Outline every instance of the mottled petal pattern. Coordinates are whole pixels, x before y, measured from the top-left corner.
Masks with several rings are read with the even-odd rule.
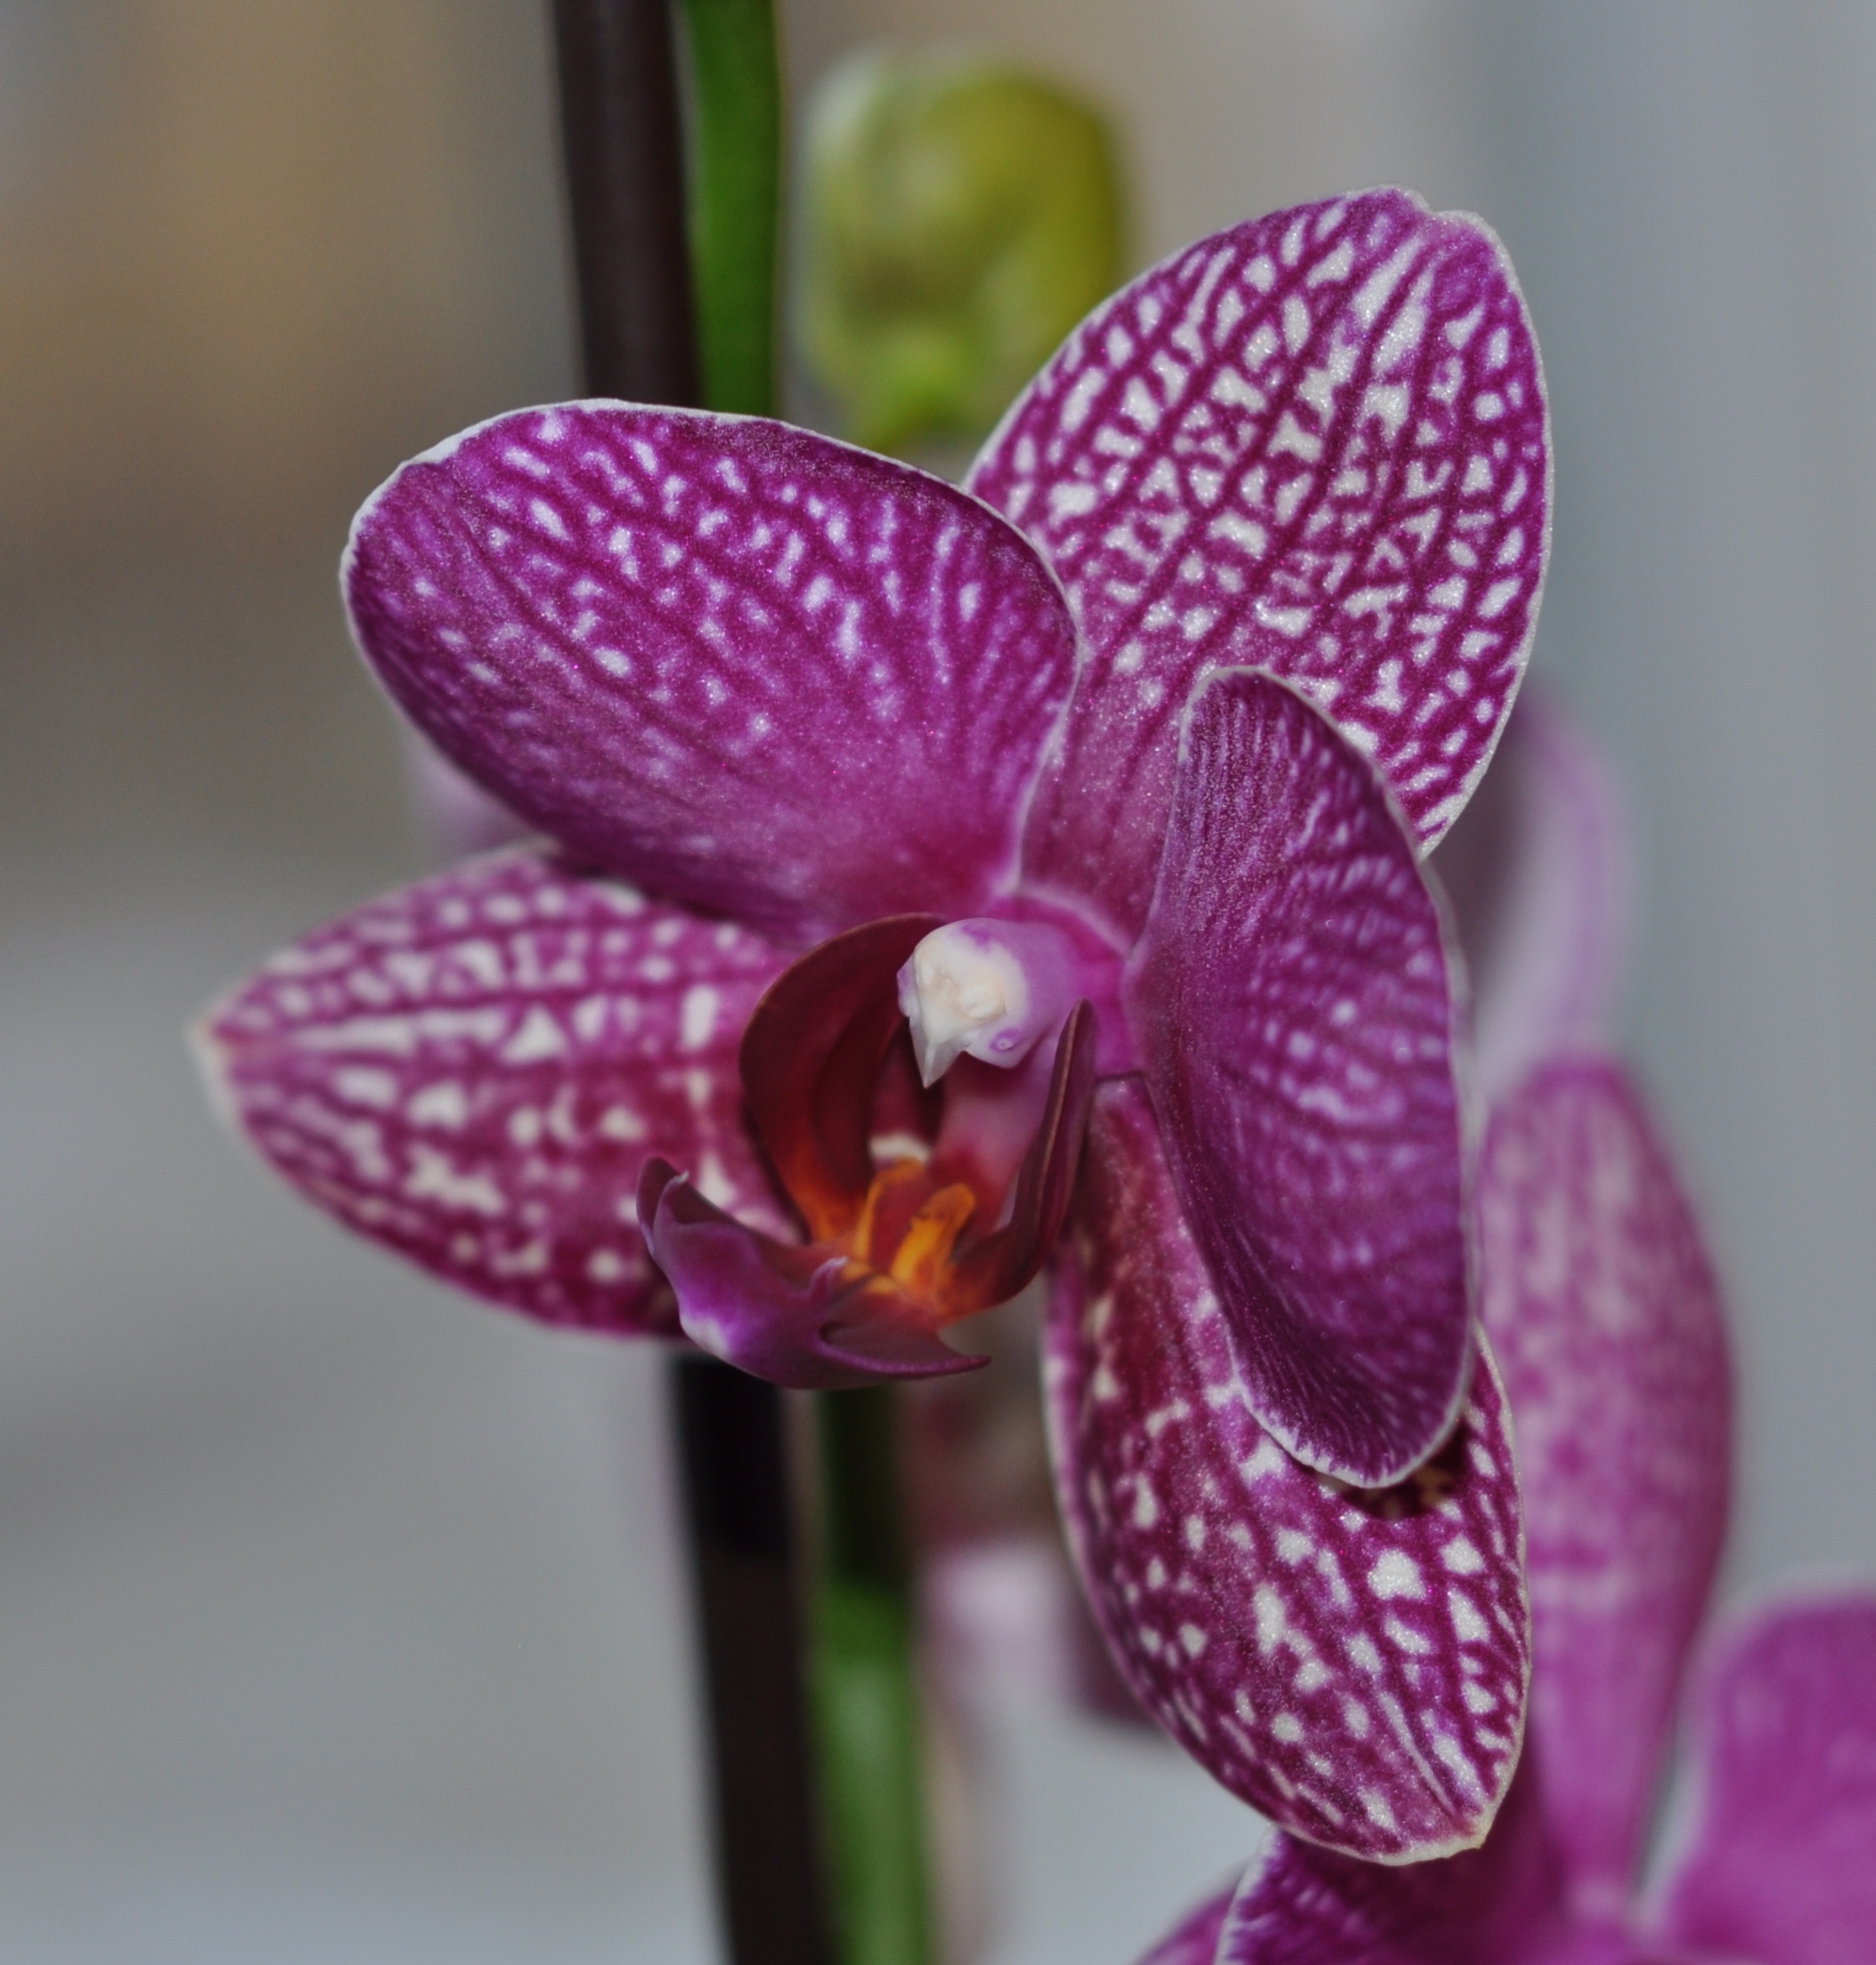
[[[286,949],[206,1015],[197,1037],[215,1095],[238,1127],[286,1178],[343,1222],[467,1292],[549,1322],[617,1332],[677,1331],[670,1294],[648,1263],[636,1222],[633,1190],[651,1148],[683,1154],[705,1192],[761,1224],[784,1226],[741,1120],[735,1046],[750,1009],[786,958],[748,929],[699,920],[526,850],[468,863],[370,903]]]
[[[1727,1354],[1717,1287],[1692,1213],[1636,1096],[1618,1066],[1598,1059],[1546,1066],[1494,1113],[1479,1179],[1483,1313],[1512,1402],[1523,1480],[1534,1653],[1530,1724],[1546,1799],[1581,1912],[1612,1916],[1629,1900],[1646,1817],[1685,1659],[1704,1608],[1723,1537],[1729,1485],[1730,1395]]]
[[[1472,1340],[1459,1105],[1451,1058],[1454,1015],[1442,917],[1383,789],[1333,725],[1286,685],[1252,671],[1217,671],[1197,689],[1182,738],[1180,771],[1153,910],[1127,974],[1126,1002],[1177,1186],[1233,1331],[1252,1409],[1285,1449],[1325,1471],[1368,1487],[1400,1479],[1442,1439],[1464,1396]]]
[[[1558,1868],[1531,1780],[1520,1774],[1484,1847],[1445,1859],[1406,1867],[1381,1867],[1280,1836],[1244,1881],[1220,1934],[1215,1965],[1553,1965],[1565,1929]]]
[[[801,430],[758,420],[599,404],[506,415],[406,465],[368,502],[355,523],[343,579],[358,640],[396,701],[446,754],[526,819],[648,889],[803,941],[914,906],[958,917],[976,913],[1012,869],[1018,814],[1073,674],[1074,631],[1058,590],[1034,552],[1009,526],[942,481]]]
[[[1048,1398],[1061,1506],[1085,1589],[1124,1676],[1146,1708],[1220,1783],[1284,1827],[1356,1855],[1403,1863],[1477,1843],[1512,1777],[1521,1735],[1528,1649],[1517,1488],[1502,1393],[1483,1354],[1462,1424],[1443,1453],[1397,1489],[1354,1493],[1293,1462],[1256,1423],[1231,1330],[1179,1209],[1144,1090],[1123,1080],[1098,1092],[1074,1225],[1078,1260],[1059,1265],[1047,1341]]]
[[[1704,1675],[1692,1710],[1691,1754],[1698,1782],[1687,1853],[1669,1893],[1665,1922],[1668,1934],[1691,1947],[1763,1965],[1866,1965],[1876,1959],[1876,1594],[1864,1592],[1774,1605],[1735,1629]]]
[[[1431,213],[1409,193],[1383,190],[1272,215],[1206,239],[1147,273],[1089,318],[1013,409],[972,472],[970,487],[1025,528],[1063,579],[1093,656],[1024,842],[1029,879],[1095,901],[1124,942],[1145,915],[1172,771],[1174,718],[1195,678],[1215,665],[1253,665],[1295,680],[1374,762],[1425,844],[1454,819],[1486,763],[1516,689],[1533,630],[1548,534],[1547,427],[1536,344],[1503,249],[1476,218]]]

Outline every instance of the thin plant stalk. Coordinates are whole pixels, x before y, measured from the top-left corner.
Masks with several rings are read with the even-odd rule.
[[[775,407],[775,321],[780,201],[781,94],[773,0],[678,0],[691,87],[689,142],[689,222],[693,297],[704,403],[714,409],[748,414],[772,414]]]
[[[820,1394],[815,1400],[821,1543],[814,1594],[813,1670],[823,1792],[828,1826],[839,1954],[844,1965],[928,1965],[934,1948],[911,1571],[900,1491],[894,1389],[879,1388]]]

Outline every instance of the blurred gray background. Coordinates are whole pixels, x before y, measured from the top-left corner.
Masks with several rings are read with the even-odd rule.
[[[572,387],[544,35],[534,0],[0,0],[0,1960],[633,1961],[700,1965],[710,1954],[681,1591],[670,1541],[657,1371],[643,1355],[510,1326],[343,1240],[242,1161],[200,1108],[177,1035],[197,1002],[295,931],[418,868],[394,732],[347,647],[332,575],[350,510],[401,458],[470,420]],[[1381,180],[1483,214],[1508,241],[1539,322],[1558,433],[1556,545],[1538,660],[1619,762],[1634,811],[1644,878],[1627,1032],[1686,1163],[1732,1289],[1745,1392],[1735,1590],[1798,1568],[1876,1560],[1868,1414],[1876,1388],[1876,1039],[1864,1007],[1876,960],[1876,8],[1780,0],[781,0],[791,65],[803,86],[860,39],[976,42],[1028,56],[1112,105],[1135,165],[1142,258],[1255,210]],[[1117,1965],[1247,1847],[1254,1825],[1167,1750],[1047,1712],[1003,1692],[990,1818],[1016,1867],[999,1890],[996,1965]]]

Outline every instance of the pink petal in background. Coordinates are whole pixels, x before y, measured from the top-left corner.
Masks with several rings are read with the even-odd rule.
[[[967,482],[1033,537],[1066,587],[1092,656],[1026,833],[1025,877],[1034,885],[1089,899],[1123,946],[1145,917],[1171,778],[1177,714],[1195,678],[1215,665],[1252,665],[1293,679],[1380,769],[1424,845],[1438,840],[1484,768],[1515,692],[1534,626],[1550,524],[1546,418],[1536,344],[1503,249],[1476,218],[1430,213],[1411,193],[1384,189],[1277,213],[1203,240],[1148,272],[1093,314],[1007,414]]]
[[[1663,1924],[1670,1938],[1725,1958],[1749,1958],[1758,1965],[1866,1965],[1876,1957],[1876,1595],[1865,1590],[1781,1602],[1735,1627],[1704,1673],[1692,1710],[1690,1752],[1696,1788],[1682,1860],[1668,1896]]]
[[[1510,1092],[1538,1063],[1560,1054],[1606,1048],[1626,951],[1633,896],[1633,872],[1623,803],[1603,758],[1547,692],[1529,683],[1521,693],[1489,777],[1442,844],[1431,865],[1453,905],[1472,986],[1474,1080],[1487,1103]]]
[[[342,1222],[469,1292],[551,1323],[617,1332],[676,1333],[671,1294],[648,1262],[635,1218],[639,1168],[653,1147],[683,1154],[704,1192],[757,1223],[787,1232],[742,1122],[735,1048],[750,1009],[786,959],[750,930],[698,919],[525,849],[465,863],[364,906],[285,950],[206,1015],[197,1036],[206,1071],[221,1107],[280,1173]]]
[[[1131,1080],[1105,1085],[1097,1097],[1074,1231],[1078,1260],[1059,1263],[1048,1334],[1048,1396],[1061,1507],[1085,1588],[1123,1676],[1145,1707],[1222,1785],[1283,1826],[1353,1855],[1403,1863],[1471,1846],[1483,1835],[1512,1777],[1521,1740],[1529,1648],[1517,1491],[1502,1395],[1488,1362],[1474,1374],[1472,1397],[1451,1446],[1401,1488],[1358,1495],[1292,1461],[1252,1416],[1234,1338],[1180,1212],[1144,1090]]]
[[[1057,588],[1022,536],[971,498],[926,475],[806,432],[761,420],[592,403],[515,413],[480,426],[405,466],[367,503],[355,522],[343,578],[358,642],[399,705],[448,756],[529,822],[657,893],[738,916],[797,942],[909,908],[967,917],[1012,873],[1018,814],[1072,677],[1074,634]]]
[[[1479,1182],[1483,1314],[1512,1400],[1523,1483],[1534,1653],[1530,1716],[1544,1792],[1580,1913],[1615,1917],[1631,1898],[1641,1839],[1688,1650],[1703,1613],[1724,1531],[1729,1484],[1730,1398],[1727,1352],[1716,1284],[1691,1211],[1634,1090],[1614,1064],[1582,1059],[1544,1067],[1495,1113]]]
[[[1454,1013],[1443,920],[1384,790],[1329,722],[1286,685],[1252,671],[1226,670],[1200,684],[1188,715],[1154,908],[1127,973],[1127,1007],[1184,1211],[1218,1289],[1252,1407],[1284,1448],[1326,1472],[1368,1487],[1401,1479],[1446,1436],[1465,1390],[1472,1330],[1459,1104],[1452,1061]]]

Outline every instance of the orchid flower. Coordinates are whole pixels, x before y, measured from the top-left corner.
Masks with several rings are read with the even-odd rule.
[[[1876,1957],[1876,1593],[1847,1590],[1778,1601],[1734,1623],[1709,1650],[1686,1715],[1689,1775],[1666,1861],[1644,1885],[1643,1840],[1677,1692],[1721,1546],[1729,1479],[1729,1374],[1717,1293],[1693,1219],[1633,1091],[1612,1064],[1577,1058],[1540,1068],[1494,1118],[1481,1178],[1485,1308],[1520,1428],[1535,1631],[1529,1738],[1517,1782],[1483,1848],[1407,1871],[1359,1863],[1282,1836],[1237,1889],[1201,1908],[1153,1954],[1148,1965],[1839,1965]]]
[[[1051,1374],[1061,1480],[1090,1594],[1138,1693],[1226,1785],[1304,1835],[1399,1861],[1477,1842],[1516,1761],[1527,1659],[1516,1486],[1496,1373],[1474,1341],[1452,954],[1420,863],[1481,775],[1522,673],[1547,540],[1547,436],[1535,347],[1504,256],[1483,227],[1386,191],[1279,214],[1200,241],[1097,309],[1016,404],[961,491],[901,465],[767,420],[591,403],[499,417],[406,465],[359,514],[343,576],[356,639],[391,696],[444,754],[557,844],[471,862],[367,906],[290,949],[209,1015],[203,1042],[224,1106],[274,1165],[341,1219],[471,1292],[555,1324],[688,1338],[781,1384],[827,1388],[967,1368],[940,1332],[1020,1291],[1075,1221],[1056,1275]]]

